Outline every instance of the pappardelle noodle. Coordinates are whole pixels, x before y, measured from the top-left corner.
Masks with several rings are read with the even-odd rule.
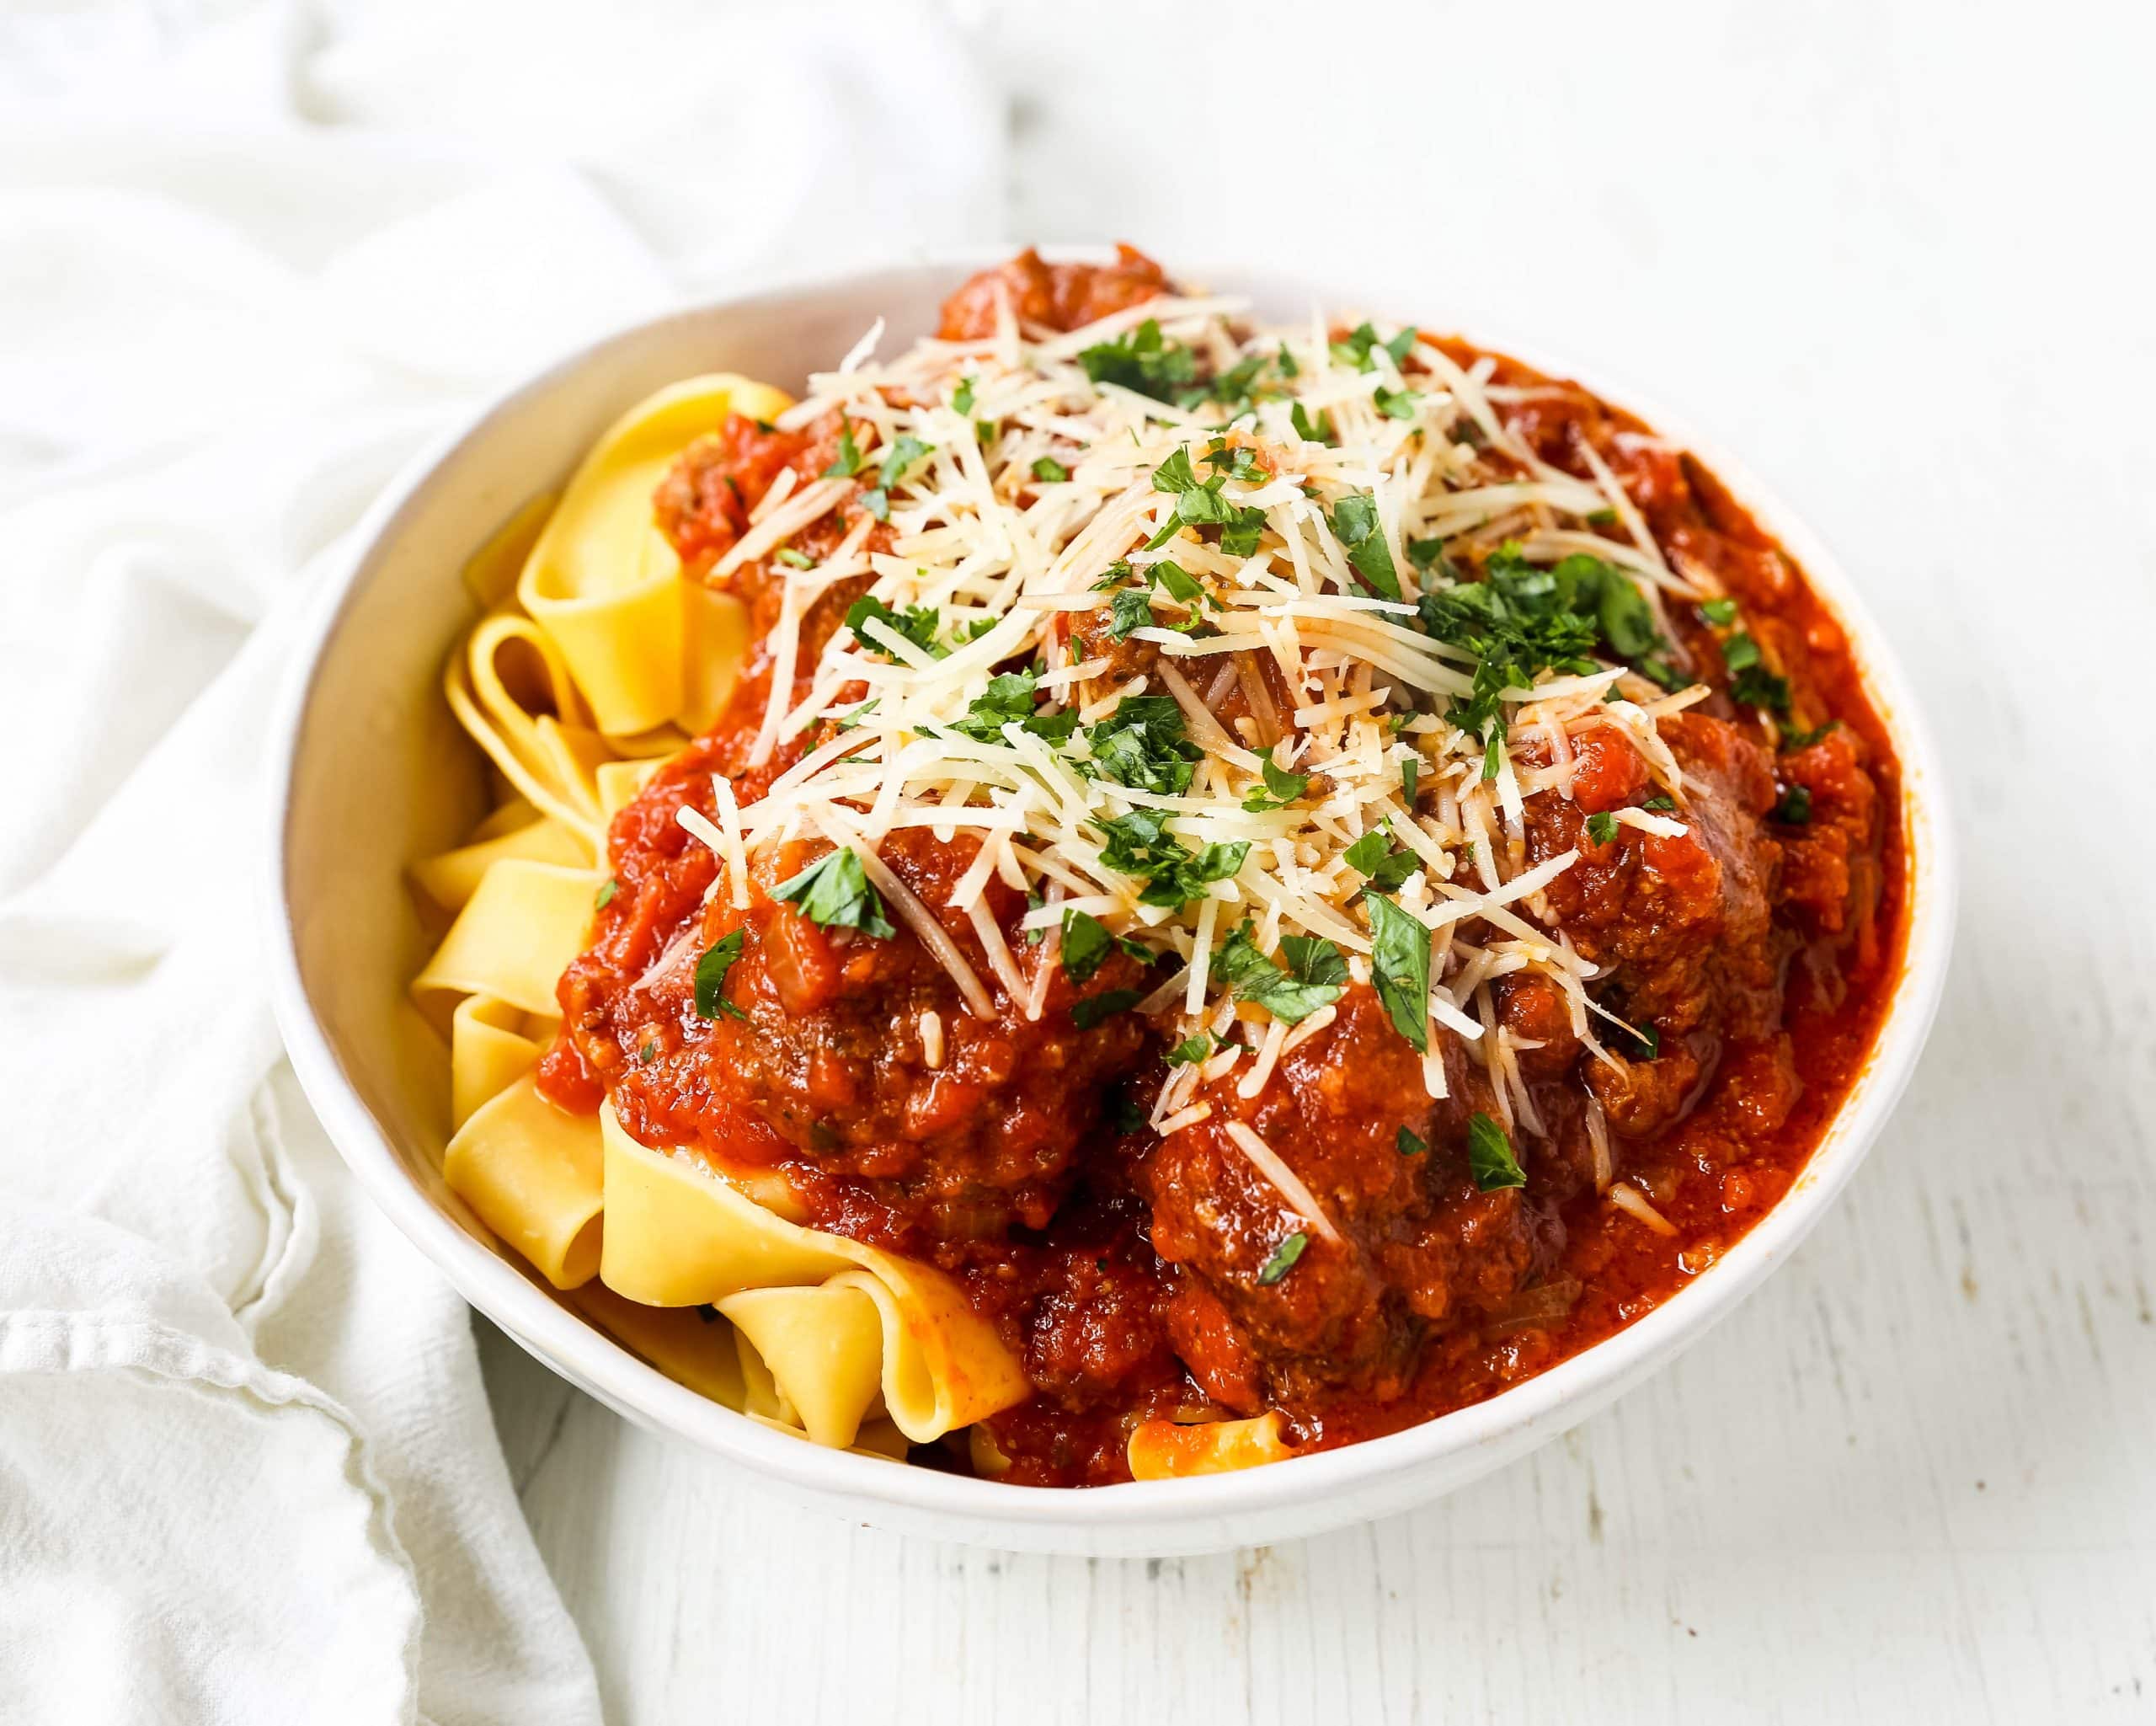
[[[489,1231],[592,1321],[680,1383],[808,1440],[1024,1484],[1084,1485],[1241,1468],[1391,1431],[1491,1396],[1611,1333],[1683,1287],[1776,1201],[1801,1169],[1871,1046],[1900,948],[1903,890],[1898,768],[1838,627],[1787,556],[1697,460],[1582,387],[1416,327],[1327,316],[1276,329],[1123,248],[1114,264],[1054,265],[1029,252],[958,287],[933,338],[894,343],[879,324],[799,400],[738,375],[694,377],[632,408],[564,484],[511,519],[465,572],[481,615],[448,663],[446,699],[487,759],[496,807],[463,843],[411,870],[440,941],[412,990],[450,1045],[449,1184]]]

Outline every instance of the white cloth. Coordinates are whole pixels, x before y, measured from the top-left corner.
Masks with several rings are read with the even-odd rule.
[[[986,237],[998,222],[1001,118],[961,37],[933,12],[887,0],[868,12],[643,4],[601,30],[600,9],[419,3],[397,13],[199,0],[13,12],[0,19],[0,1721],[589,1721],[599,1713],[590,1665],[525,1527],[492,1427],[463,1304],[355,1189],[281,1064],[259,977],[262,729],[292,619],[366,502],[446,415],[574,336],[742,275]]]

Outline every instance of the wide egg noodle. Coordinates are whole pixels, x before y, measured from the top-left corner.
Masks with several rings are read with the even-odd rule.
[[[482,1105],[452,1137],[445,1153],[443,1178],[494,1233],[514,1248],[558,1290],[574,1289],[589,1281],[600,1268],[602,1249],[602,1154],[598,1125],[589,1118],[570,1114],[541,1097],[528,1073]]]
[[[595,858],[603,844],[595,776],[598,766],[616,754],[603,737],[583,721],[584,708],[565,660],[550,638],[530,617],[500,610],[483,618],[451,656],[445,674],[445,696],[458,720],[520,795],[580,836]]]
[[[700,665],[712,663],[713,607],[700,599],[691,607],[678,558],[654,521],[653,494],[687,445],[737,413],[769,420],[792,404],[782,393],[731,373],[687,379],[641,402],[606,432],[573,477],[519,576],[515,592],[526,612],[557,644],[602,733],[618,737],[648,730],[685,714],[708,724],[725,696],[702,681],[692,690],[686,672],[694,633]],[[723,656],[738,666],[739,652]]]
[[[543,1045],[529,1033],[531,1016],[511,1004],[489,996],[473,993],[457,1005],[451,1019],[452,1126],[459,1130],[485,1104],[536,1066]]]
[[[912,1442],[926,1443],[1022,1399],[1030,1389],[1016,1360],[948,1277],[935,1269],[786,1221],[701,1167],[639,1145],[621,1127],[610,1106],[601,1111],[607,1221],[600,1277],[615,1291],[656,1306],[712,1305],[737,1325],[819,1442],[850,1444],[879,1392],[890,1419]]]
[[[439,1025],[443,1000],[452,996],[483,995],[542,1018],[558,1013],[555,988],[563,970],[583,949],[602,878],[596,871],[509,857],[488,867],[445,938],[411,986],[414,1000]]]
[[[589,868],[594,861],[588,842],[579,833],[552,818],[541,817],[484,836],[478,835],[466,843],[413,864],[408,872],[414,888],[444,912],[456,913],[471,900],[492,864],[509,858],[570,868]],[[600,794],[605,798],[608,774],[642,764],[610,763],[599,769]]]
[[[1141,1423],[1132,1432],[1125,1452],[1134,1480],[1161,1480],[1245,1469],[1283,1460],[1297,1453],[1282,1437],[1278,1413],[1271,1411],[1251,1419],[1193,1424],[1155,1420]]]
[[[558,978],[584,946],[606,875],[606,827],[674,754],[720,718],[747,654],[746,615],[737,601],[687,581],[653,520],[652,493],[687,444],[738,411],[767,419],[791,405],[782,393],[736,377],[712,375],[649,397],[609,430],[561,494],[528,503],[468,562],[463,576],[483,614],[448,662],[444,688],[453,713],[498,770],[504,801],[459,846],[413,865],[412,884],[435,914],[455,919],[413,986],[414,1000],[449,1037],[453,1126],[444,1178],[483,1223],[590,1320],[676,1381],[762,1423],[824,1444],[890,1458],[1023,1398],[1029,1390],[1017,1362],[942,1273],[806,1227],[784,1182],[723,1179],[631,1141],[606,1108],[598,1120],[558,1109],[537,1092],[533,1069],[556,1027]]]

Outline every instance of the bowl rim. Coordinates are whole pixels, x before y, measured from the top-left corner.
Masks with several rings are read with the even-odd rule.
[[[1818,1223],[1875,1142],[1914,1070],[1940,1004],[1949,967],[1958,891],[1954,831],[1939,752],[1902,666],[1838,559],[1795,510],[1716,441],[1602,366],[1584,366],[1476,319],[1470,339],[1556,377],[1578,379],[1698,457],[1800,562],[1814,591],[1848,633],[1866,689],[1898,745],[1908,869],[1907,925],[1900,971],[1873,1050],[1810,1158],[1780,1201],[1713,1264],[1656,1308],[1612,1335],[1486,1401],[1380,1437],[1230,1473],[1075,1489],[1030,1488],[825,1448],[767,1426],[675,1383],[565,1305],[437,1207],[400,1163],[388,1136],[346,1074],[303,986],[289,886],[289,825],[309,704],[318,670],[382,545],[459,450],[487,435],[499,419],[645,330],[785,296],[838,291],[902,270],[947,270],[953,283],[1019,248],[983,244],[816,273],[766,275],[723,294],[616,324],[537,366],[462,415],[422,448],[368,509],[302,623],[269,729],[266,802],[270,981],[275,1014],[296,1074],[341,1157],[373,1200],[472,1304],[548,1366],[629,1416],[801,1493],[959,1525],[1017,1526],[1030,1531],[1182,1526],[1338,1498],[1473,1451],[1496,1453],[1541,1426],[1550,1437],[1674,1357],[1747,1297]],[[1352,308],[1389,282],[1353,294],[1283,270],[1328,308]],[[1098,259],[1106,247],[1041,245],[1054,259]],[[1264,275],[1259,265],[1217,265],[1219,275]]]

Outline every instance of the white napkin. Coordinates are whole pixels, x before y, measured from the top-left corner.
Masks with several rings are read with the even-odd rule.
[[[595,1721],[592,1669],[526,1530],[494,1435],[462,1303],[355,1190],[281,1065],[259,978],[263,726],[293,619],[367,501],[446,415],[579,334],[755,271],[985,238],[997,225],[1000,115],[962,40],[931,11],[886,0],[870,13],[648,5],[604,35],[586,8],[551,22],[530,5],[428,4],[347,15],[208,1],[67,8],[0,19],[0,1720]]]

